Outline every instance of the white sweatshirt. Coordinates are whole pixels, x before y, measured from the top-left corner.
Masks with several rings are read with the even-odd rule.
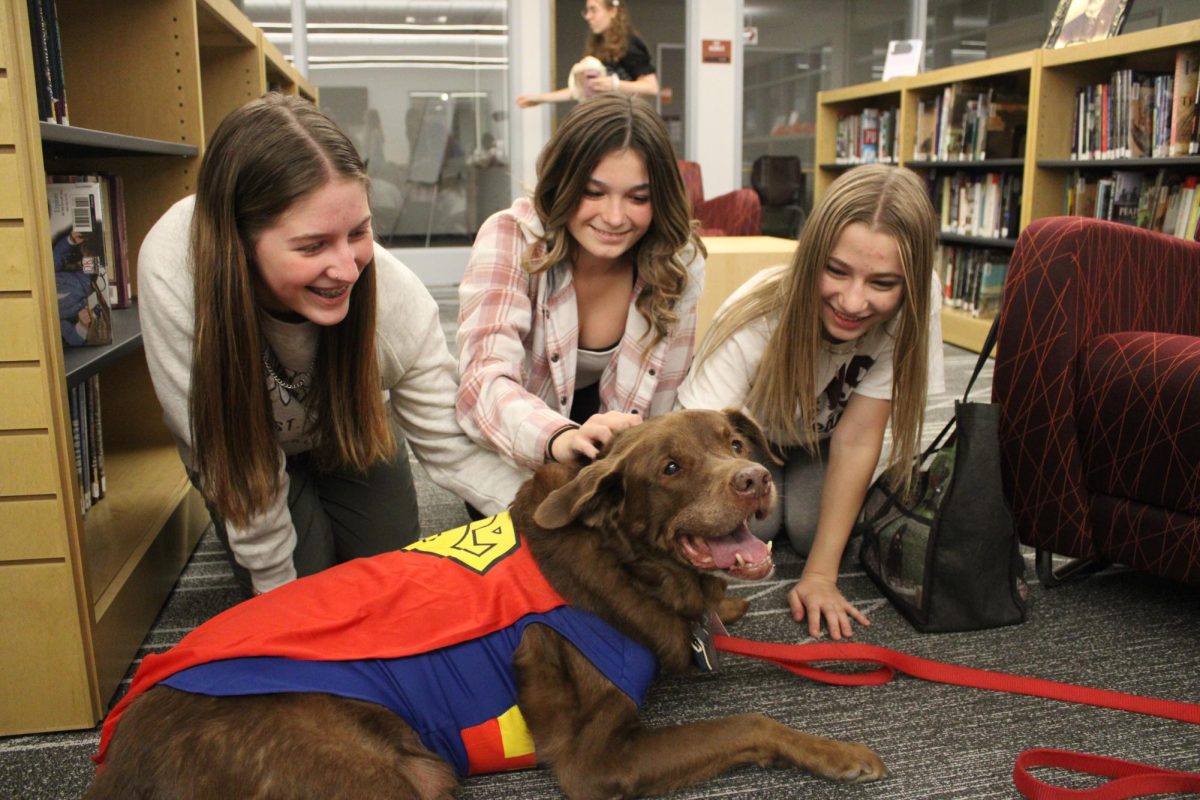
[[[463,498],[484,513],[496,513],[508,505],[526,474],[468,439],[455,419],[456,370],[440,324],[437,305],[418,277],[377,243],[374,262],[378,297],[376,347],[382,390],[388,392],[391,415],[419,463],[437,484]],[[155,224],[144,241],[138,260],[139,305],[144,347],[153,383],[168,427],[177,440],[183,462],[191,468],[189,404],[194,332],[193,278],[189,254],[189,233],[195,196],[179,200]],[[238,563],[250,571],[255,590],[266,591],[296,578],[292,557],[297,537],[287,504],[288,486],[283,446],[279,447],[280,489],[271,502],[244,527],[226,524],[231,549]],[[273,351],[290,367],[296,353],[314,352],[317,329],[312,323],[290,324],[273,321],[263,327]],[[302,450],[309,444],[284,434],[288,454]],[[279,397],[274,397],[278,422],[281,410]]]

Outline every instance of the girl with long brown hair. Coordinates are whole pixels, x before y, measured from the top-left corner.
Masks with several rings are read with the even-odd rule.
[[[583,16],[589,27],[584,59],[573,67],[571,79],[576,85],[544,93],[518,96],[514,102],[523,109],[546,103],[557,103],[587,98],[600,93],[611,92],[641,96],[650,101],[659,93],[658,77],[647,46],[634,29],[624,0],[586,0]]]
[[[460,383],[457,402],[460,422],[470,436],[519,466],[530,469],[548,460],[593,458],[614,433],[650,416],[670,411],[692,358],[697,302],[702,288],[704,248],[693,228],[688,199],[664,123],[645,103],[628,96],[607,94],[586,101],[571,111],[539,155],[535,193],[489,218],[480,229],[460,288],[459,345]]]
[[[467,439],[454,419],[454,372],[434,301],[414,274],[373,241],[365,165],[349,140],[325,114],[303,99],[271,94],[233,111],[216,129],[200,166],[196,194],[174,204],[148,233],[139,255],[140,308],[145,349],[156,392],[193,481],[204,497],[240,581],[257,593],[342,561],[399,548],[419,536],[417,506],[405,440],[433,480],[489,512],[503,509],[520,482],[517,472]]]
[[[804,226],[791,264],[762,271],[737,290],[717,312],[692,369],[678,395],[682,408],[744,408],[759,420],[783,463],[782,467],[763,455],[783,497],[770,517],[751,526],[766,541],[785,530],[795,550],[808,557],[800,580],[788,595],[793,614],[816,637],[823,621],[834,640],[852,634],[851,620],[870,623],[836,588],[840,561],[880,457],[889,419],[893,438],[886,468],[895,484],[907,489],[914,457],[919,451],[927,392],[944,391],[938,286],[933,270],[936,217],[922,181],[909,170],[869,164],[849,170],[829,187]]]

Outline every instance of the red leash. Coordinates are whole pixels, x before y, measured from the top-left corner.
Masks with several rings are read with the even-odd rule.
[[[809,679],[835,685],[878,685],[888,682],[898,672],[927,681],[1052,699],[1150,715],[1200,725],[1200,705],[1145,697],[933,661],[875,645],[830,642],[793,645],[754,641],[718,634],[712,637],[718,651],[762,659]],[[1014,782],[1023,795],[1031,800],[1065,800],[1069,798],[1087,798],[1091,800],[1115,800],[1167,792],[1200,793],[1200,773],[1177,772],[1129,761],[1065,751],[1038,749],[1021,753],[1014,768]],[[1074,790],[1051,786],[1029,775],[1029,767],[1058,767],[1113,779],[1094,789]],[[872,663],[876,669],[847,673],[816,666],[816,662]]]

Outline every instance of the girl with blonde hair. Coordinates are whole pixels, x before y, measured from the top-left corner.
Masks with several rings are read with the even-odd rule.
[[[656,71],[646,44],[633,28],[624,0],[586,0],[583,16],[589,27],[584,59],[573,67],[571,79],[573,86],[544,93],[518,96],[514,102],[523,109],[546,103],[557,103],[582,99],[606,92],[640,95],[649,100],[657,96],[660,89]]]
[[[866,165],[849,170],[831,185],[806,222],[790,265],[762,271],[737,290],[718,310],[692,370],[679,392],[679,404],[686,408],[745,408],[762,424],[783,466],[763,456],[783,497],[771,516],[751,526],[766,541],[782,530],[807,561],[800,580],[788,595],[793,614],[816,637],[823,621],[834,640],[852,634],[851,619],[865,625],[869,620],[837,590],[838,566],[880,457],[889,418],[893,438],[885,469],[896,484],[907,489],[914,456],[918,454],[927,393],[944,391],[938,283],[933,271],[937,221],[923,182],[909,170],[881,165]]]
[[[349,559],[396,549],[415,540],[421,531],[405,440],[433,480],[489,512],[502,510],[520,484],[517,472],[468,440],[454,420],[454,366],[440,327],[436,303],[414,274],[373,241],[365,165],[349,140],[323,112],[302,99],[272,93],[232,112],[217,127],[199,168],[196,194],[176,202],[150,230],[139,253],[140,310],[145,350],[155,390],[192,479],[204,497],[239,580],[256,594]]]
[[[692,360],[697,301],[702,288],[704,250],[690,218],[690,206],[664,123],[650,107],[632,97],[609,94],[590,99],[573,109],[539,155],[535,193],[489,218],[479,231],[460,290],[458,339],[460,380],[457,402],[460,423],[470,436],[520,467],[530,469],[546,461],[593,457],[615,432],[673,408],[676,392]]]

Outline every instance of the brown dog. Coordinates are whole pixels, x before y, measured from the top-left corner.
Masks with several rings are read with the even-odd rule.
[[[769,472],[746,457],[752,446],[765,447],[759,428],[741,413],[682,411],[649,421],[619,435],[601,459],[584,468],[548,464],[521,489],[511,510],[512,520],[546,580],[571,606],[592,613],[652,652],[662,670],[679,673],[693,668],[693,633],[714,611],[727,623],[742,617],[749,603],[726,595],[720,571],[744,578],[762,578],[773,570],[769,550],[749,533],[747,520],[768,511],[775,498]],[[88,798],[253,797],[452,798],[459,781],[454,769],[428,749],[405,720],[380,705],[326,694],[296,693],[211,698],[158,685],[133,701],[111,740],[107,760],[88,793]],[[655,729],[642,727],[635,702],[562,635],[544,623],[525,627],[512,659],[519,707],[535,745],[537,761],[553,770],[562,790],[571,798],[612,798],[660,794],[711,777],[739,764],[789,763],[826,778],[851,781],[875,780],[887,774],[879,758],[865,746],[806,735],[755,713]]]

